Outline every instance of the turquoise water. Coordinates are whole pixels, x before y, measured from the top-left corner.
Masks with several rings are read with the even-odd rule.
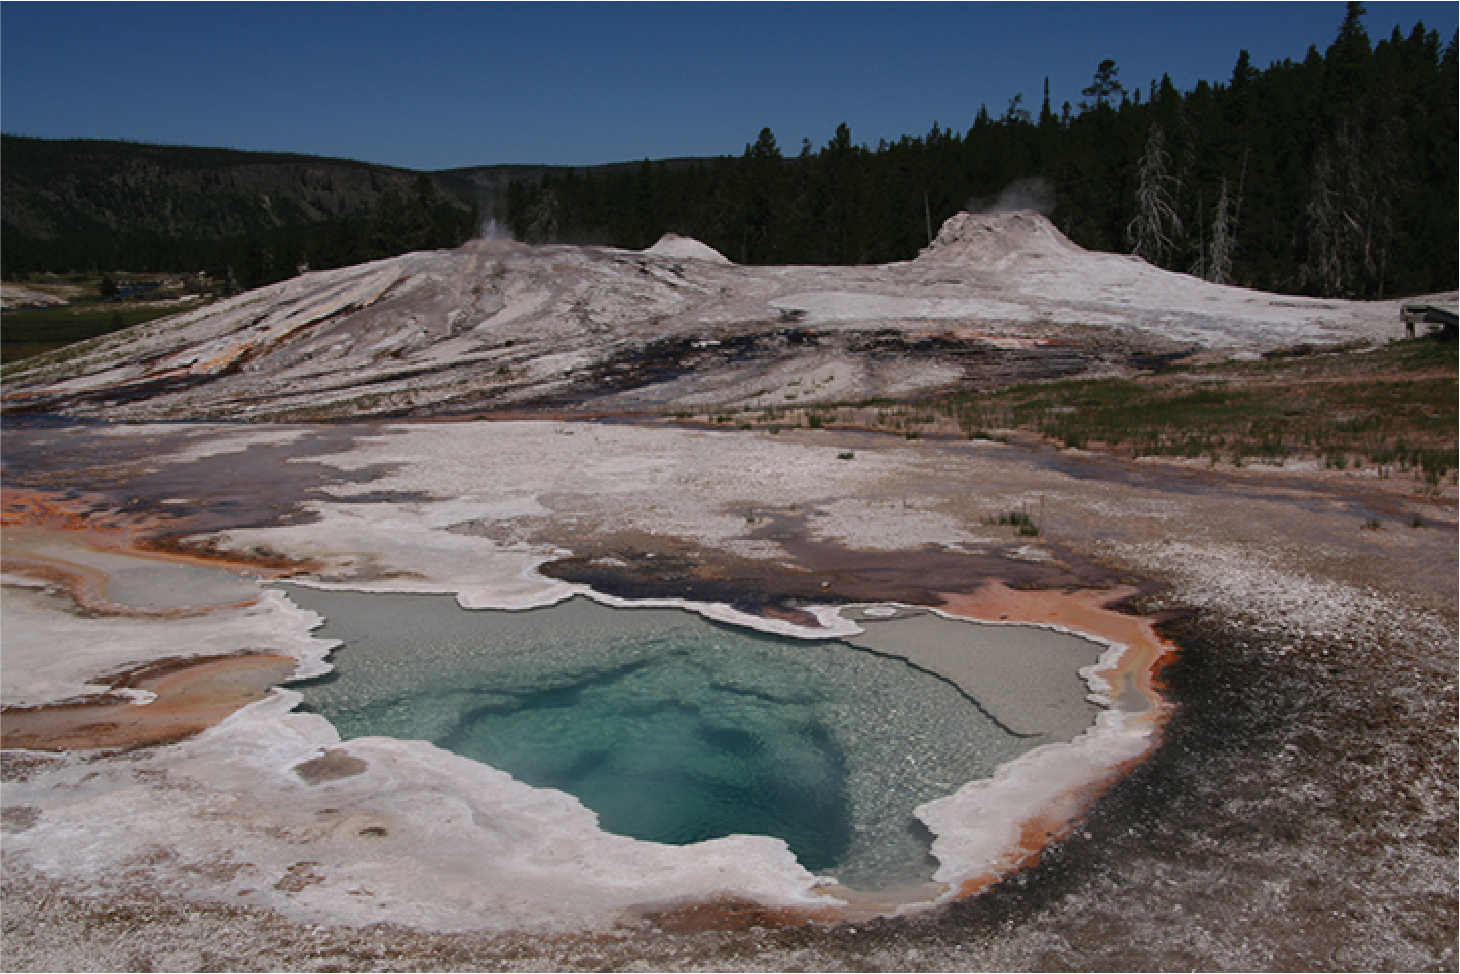
[[[463,611],[448,597],[339,593],[290,588],[291,598],[329,620],[318,634],[343,640],[331,675],[299,685],[307,709],[327,717],[346,739],[363,736],[421,739],[508,772],[528,784],[560,789],[581,799],[609,832],[678,845],[736,833],[780,836],[808,869],[856,888],[876,889],[927,881],[936,865],[929,855],[930,838],[911,813],[918,804],[949,794],[1044,740],[1011,735],[952,684],[903,662],[833,640],[802,641],[714,623],[683,610],[615,609],[581,599],[527,612]]]

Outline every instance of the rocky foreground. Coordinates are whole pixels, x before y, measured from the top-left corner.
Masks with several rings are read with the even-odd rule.
[[[1150,620],[1177,649],[1155,682],[1170,711],[1144,760],[1032,840],[1039,854],[980,893],[901,918],[816,918],[744,893],[611,905],[569,895],[532,910],[509,884],[471,881],[457,842],[443,858],[422,793],[447,794],[452,775],[426,776],[411,747],[310,748],[319,718],[284,714],[275,695],[180,743],[133,748],[10,746],[4,753],[4,957],[10,970],[1453,970],[1456,966],[1456,487],[1305,459],[1269,464],[1116,458],[1021,436],[907,438],[852,429],[692,430],[625,414],[742,409],[996,386],[1022,377],[1120,374],[1164,357],[1252,356],[1286,346],[1398,337],[1398,305],[1302,301],[1211,285],[1072,247],[1032,214],[956,218],[918,261],[878,268],[737,268],[691,241],[666,241],[649,252],[484,245],[311,275],[56,356],[5,376],[6,706],[57,700],[130,664],[266,649],[257,619],[284,621],[278,651],[317,667],[322,653],[279,592],[241,603],[233,586],[287,574],[303,584],[361,590],[454,592],[463,605],[526,605],[578,590],[718,605],[772,625],[803,626],[825,606],[881,600],[936,606],[988,619],[1022,610],[1037,621],[1108,631]],[[108,557],[232,571],[202,613],[129,605]],[[204,418],[359,417],[428,416],[434,421],[199,423]],[[62,654],[13,648],[46,627],[78,634]],[[201,582],[157,569],[129,579],[154,596]],[[379,758],[411,786],[393,791],[358,767]],[[503,854],[554,838],[524,819]],[[1120,597],[1123,624],[1080,613]],[[550,419],[442,422],[510,410]],[[1007,515],[1036,511],[1040,532],[1022,535]],[[114,680],[118,708],[141,685]],[[542,862],[528,855],[510,865],[524,876]],[[68,420],[190,420],[130,425]],[[702,891],[702,870],[676,880]]]
[[[980,896],[905,919],[807,924],[747,897],[630,910],[592,934],[511,932],[483,913],[484,931],[443,933],[435,915],[461,927],[443,880],[415,882],[403,863],[371,873],[373,857],[426,853],[408,802],[393,813],[384,795],[347,800],[349,781],[299,782],[281,733],[261,735],[256,759],[222,738],[106,756],[82,750],[58,765],[42,751],[7,751],[5,944],[12,969],[1082,969],[1448,969],[1455,961],[1455,526],[1453,496],[1416,495],[1411,484],[1299,464],[1273,469],[1144,464],[1114,478],[1100,457],[976,441],[921,442],[847,431],[716,433],[546,421],[252,431],[231,426],[145,426],[128,429],[35,428],[10,433],[10,485],[57,499],[32,519],[112,531],[125,521],[181,551],[291,563],[302,580],[351,588],[438,589],[453,577],[463,602],[563,584],[511,566],[574,550],[586,560],[542,567],[567,577],[592,567],[605,589],[688,598],[738,590],[745,610],[781,615],[874,593],[929,604],[987,592],[992,582],[1114,591],[1135,583],[1161,588],[1130,607],[1155,615],[1181,650],[1160,676],[1173,711],[1156,752],[1103,795],[1031,866]],[[1044,496],[1048,531],[1032,540],[988,521]],[[381,924],[360,915],[384,882],[399,895]],[[229,791],[238,763],[260,760],[255,793]],[[338,829],[370,817],[390,838],[359,838]],[[63,497],[74,483],[94,485],[86,497]],[[290,802],[259,804],[265,786]],[[106,624],[95,607],[78,621]]]

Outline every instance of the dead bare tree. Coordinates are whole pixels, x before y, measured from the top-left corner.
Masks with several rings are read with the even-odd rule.
[[[1208,258],[1205,236],[1204,213],[1204,195],[1200,187],[1198,187],[1198,203],[1196,209],[1198,224],[1198,244],[1196,252],[1196,259],[1188,270],[1189,274],[1204,279],[1208,279],[1207,262]]]
[[[1382,296],[1389,248],[1393,239],[1393,205],[1397,191],[1393,93],[1381,91],[1364,98],[1348,115],[1339,119],[1328,137],[1316,148],[1310,172],[1307,204],[1305,208],[1307,254],[1299,272],[1300,283],[1313,286],[1327,296],[1368,296],[1371,286]]]
[[[1343,233],[1346,222],[1340,214],[1341,205],[1328,146],[1320,146],[1315,154],[1310,178],[1309,197],[1305,210],[1308,226],[1308,255],[1302,270],[1303,279],[1314,282],[1320,291],[1328,296],[1342,293],[1344,281],[1344,263],[1341,259]]]
[[[1234,226],[1235,221],[1232,217],[1227,178],[1223,177],[1214,219],[1207,277],[1212,283],[1225,284],[1231,283],[1232,253],[1235,245]]]
[[[1145,151],[1139,164],[1139,186],[1137,190],[1137,215],[1126,230],[1133,253],[1158,266],[1174,246],[1173,239],[1182,233],[1182,225],[1172,201],[1172,190],[1178,182],[1169,172],[1170,159],[1164,148],[1164,134],[1159,125],[1153,123],[1149,132]]]

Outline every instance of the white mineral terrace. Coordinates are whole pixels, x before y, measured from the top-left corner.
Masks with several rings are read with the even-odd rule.
[[[1056,368],[1121,375],[1131,354],[1255,355],[1279,346],[1380,340],[1401,335],[1400,302],[1293,299],[1165,271],[1134,257],[1085,251],[1067,240],[1043,215],[1023,212],[954,215],[915,261],[859,267],[744,267],[689,238],[668,237],[645,251],[478,241],[456,250],[408,254],[353,267],[310,273],[78,347],[62,361],[28,364],[7,377],[5,403],[104,419],[303,418],[439,412],[469,416],[473,411],[591,400],[596,411],[745,408],[925,395],[959,385],[984,358],[924,356],[915,362],[879,354],[866,336],[886,332],[916,340],[931,335],[969,350],[1043,350],[1077,357]],[[689,353],[722,346],[741,349],[706,366]],[[815,332],[814,340],[787,346],[785,329]],[[638,366],[651,359],[667,365],[634,378]]]

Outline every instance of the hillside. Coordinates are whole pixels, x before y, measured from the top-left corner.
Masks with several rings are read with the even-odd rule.
[[[959,214],[947,221],[935,243],[916,260],[870,267],[745,267],[694,241],[670,237],[647,251],[475,241],[460,249],[413,253],[332,271],[312,272],[205,307],[17,363],[6,370],[5,411],[136,420],[213,418],[298,419],[465,415],[516,410],[641,413],[774,412],[826,403],[997,389],[1017,382],[1068,376],[1121,376],[1163,361],[1255,356],[1281,347],[1382,339],[1403,334],[1398,302],[1294,301],[1158,269],[1138,258],[1086,251],[1070,242],[1043,215],[1024,211],[992,215]]]
[[[640,164],[620,163],[582,169],[536,165],[493,165],[424,172],[330,157],[95,140],[53,140],[0,135],[0,229],[5,245],[0,255],[0,271],[7,280],[22,280],[34,274],[96,271],[171,272],[204,270],[219,278],[233,277],[245,288],[291,277],[299,263],[327,269],[425,247],[455,246],[477,232],[480,221],[505,207],[510,186],[574,173],[605,177],[624,174]],[[700,161],[688,158],[658,163],[669,172]],[[419,202],[422,213],[399,212]]]
[[[183,239],[214,239],[285,226],[367,216],[389,186],[408,193],[418,174],[403,169],[323,157],[106,141],[38,139],[7,135],[1,137],[0,205],[6,238],[54,240],[66,237],[162,236]],[[440,180],[436,186],[464,210],[474,202],[452,181]]]
[[[289,226],[366,217],[376,208],[387,188],[406,195],[424,175],[440,196],[459,209],[490,208],[515,181],[540,181],[544,175],[567,173],[571,167],[535,165],[491,165],[425,172],[331,157],[96,140],[53,140],[0,134],[0,213],[7,242],[72,238],[159,237],[209,240]],[[613,176],[633,169],[638,163],[617,163],[578,171]],[[698,160],[666,160],[660,164],[673,170]]]

